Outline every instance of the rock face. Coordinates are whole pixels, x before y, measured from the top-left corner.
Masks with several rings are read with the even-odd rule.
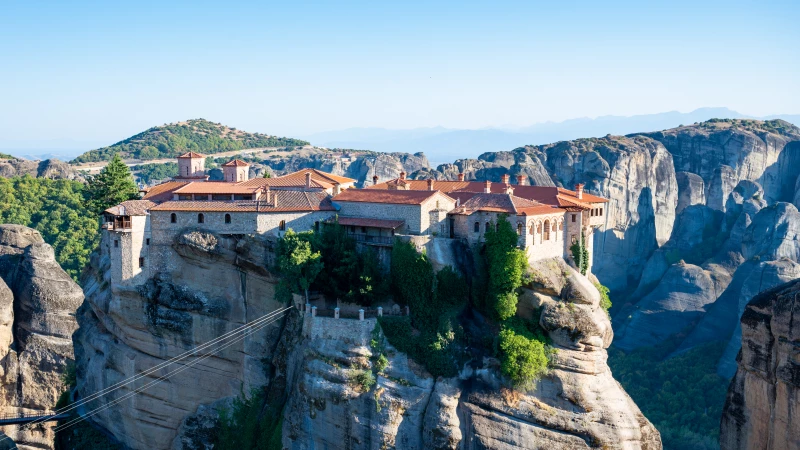
[[[82,290],[61,268],[56,261],[52,247],[45,243],[37,231],[17,225],[0,225],[0,371],[0,407],[5,414],[30,413],[53,410],[58,398],[65,389],[62,379],[67,363],[73,359],[72,335],[78,326],[74,315],[84,298]],[[17,426],[6,427],[3,431],[14,440],[20,449],[53,448],[52,424],[20,432]]]
[[[264,165],[256,164],[251,169],[251,176],[262,176],[265,170],[273,175],[279,175],[299,170],[305,168],[314,168],[327,172],[356,179],[359,185],[363,186],[367,183],[372,183],[372,176],[377,175],[381,181],[397,178],[402,171],[409,173],[429,169],[429,162],[423,153],[412,154],[404,153],[374,153],[370,152],[354,154],[352,158],[333,158],[328,151],[321,149],[312,149],[312,150],[286,156],[266,159]]]
[[[110,282],[108,254],[109,238],[105,235],[101,242],[101,252],[94,255],[84,279],[86,301],[78,313],[79,330],[74,337],[77,363],[78,391],[84,397],[155,366],[282,307],[274,298],[275,278],[266,269],[271,263],[268,243],[259,238],[225,237],[188,230],[171,244],[161,246],[154,241],[150,252],[162,252],[165,256],[164,266],[157,275],[138,286],[117,285]],[[93,416],[93,421],[132,449],[184,449],[184,443],[202,441],[195,431],[207,421],[208,411],[216,418],[216,407],[270,381],[263,360],[270,357],[286,320],[278,315],[277,320],[264,328],[247,334],[244,339],[224,349],[219,346],[209,348],[219,352],[151,388]],[[87,409],[112,403],[132,391],[132,387],[118,390],[90,404]],[[172,365],[131,385],[137,388],[180,367]]]
[[[0,177],[10,178],[16,176],[28,175],[34,177],[58,179],[84,180],[83,176],[72,168],[68,163],[54,159],[49,159],[41,161],[32,161],[14,158],[15,159],[0,159]]]
[[[800,279],[758,294],[747,306],[741,318],[742,342],[736,374],[729,388],[721,422],[720,445],[723,450],[776,449],[793,449],[800,448],[800,363],[798,345],[800,338],[800,320],[795,323],[794,318],[800,319]]]
[[[607,315],[599,306],[599,294],[587,280],[559,260],[541,263],[538,267],[540,286],[523,296],[529,307],[542,308],[541,324],[547,331],[556,349],[551,372],[529,392],[519,392],[504,388],[494,361],[487,360],[477,366],[467,366],[457,378],[435,379],[405,355],[396,351],[383,339],[374,319],[360,321],[304,316],[303,338],[290,357],[296,381],[284,410],[283,446],[295,450],[320,448],[345,449],[401,448],[406,449],[558,449],[605,448],[661,449],[660,436],[612,376],[606,362],[606,349],[611,342],[613,334]],[[370,344],[376,332],[389,359],[387,368],[377,376],[375,387],[368,393],[355,380],[355,374],[372,368],[373,349]],[[561,292],[562,298],[547,296],[554,292]],[[572,274],[564,280],[560,275],[563,271]],[[562,279],[558,284],[549,283],[549,279]]]

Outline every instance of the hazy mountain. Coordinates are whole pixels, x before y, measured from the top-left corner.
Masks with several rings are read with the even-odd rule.
[[[485,152],[506,150],[526,145],[536,145],[587,137],[600,137],[608,134],[621,135],[658,129],[668,129],[684,124],[691,124],[714,118],[754,118],[726,108],[701,108],[688,113],[674,111],[655,114],[628,116],[604,116],[596,118],[580,118],[557,122],[546,122],[518,129],[494,128],[471,130],[449,129],[440,127],[397,130],[378,128],[355,128],[311,134],[302,137],[316,145],[330,147],[366,149],[388,152],[424,152],[433,163],[477,156]],[[795,124],[800,124],[800,115],[773,115],[762,119],[780,118]]]

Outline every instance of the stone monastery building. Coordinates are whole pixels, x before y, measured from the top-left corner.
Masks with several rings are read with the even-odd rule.
[[[577,185],[574,191],[556,187],[529,186],[520,174],[513,185],[505,174],[499,184],[488,181],[465,181],[462,173],[456,181],[410,180],[403,171],[399,178],[380,183],[375,176],[371,185],[363,189],[355,188],[356,180],[312,169],[305,169],[275,178],[249,178],[249,164],[237,159],[222,165],[224,181],[210,181],[205,172],[205,156],[191,152],[178,156],[179,176],[144,191],[143,199],[127,201],[105,210],[104,241],[108,243],[113,282],[138,285],[169,263],[156,249],[168,247],[187,230],[197,229],[221,234],[281,236],[289,229],[300,231],[319,229],[322,223],[338,221],[357,242],[366,245],[391,247],[397,235],[420,235],[435,239],[460,239],[472,244],[479,243],[500,215],[506,215],[519,234],[519,247],[525,249],[530,261],[554,257],[569,257],[569,247],[583,236],[591,255],[592,232],[605,224],[607,199],[583,192],[583,185]]]

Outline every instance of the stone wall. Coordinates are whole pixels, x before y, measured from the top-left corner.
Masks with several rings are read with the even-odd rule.
[[[316,222],[323,222],[334,216],[334,213],[330,211],[315,211],[317,212],[281,213],[259,213],[257,219],[257,232],[260,234],[267,234],[279,236],[286,230],[291,229],[298,232],[311,230],[315,228]],[[285,221],[285,230],[280,230],[280,222]]]
[[[388,220],[403,220],[406,224],[405,228],[396,230],[400,233],[417,234],[428,234],[434,232],[440,233],[440,223],[431,223],[431,216],[439,217],[441,221],[446,222],[446,214],[431,214],[432,211],[441,210],[451,211],[455,206],[455,201],[446,195],[438,193],[419,205],[392,204],[365,202],[336,202],[341,206],[340,215],[350,217],[374,218]]]

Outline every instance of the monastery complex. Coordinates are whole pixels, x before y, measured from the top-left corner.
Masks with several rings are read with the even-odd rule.
[[[278,238],[289,229],[296,231],[318,230],[321,224],[338,221],[356,241],[364,245],[391,247],[397,235],[427,236],[432,239],[459,239],[471,244],[480,243],[499,215],[506,215],[519,234],[519,244],[531,261],[555,257],[571,258],[569,247],[583,236],[591,259],[593,231],[605,225],[607,199],[583,192],[583,185],[576,185],[574,191],[556,187],[530,186],[521,174],[512,185],[509,174],[503,175],[501,182],[469,181],[460,173],[457,181],[411,180],[402,171],[399,178],[381,182],[374,176],[371,185],[361,189],[355,187],[356,180],[312,169],[305,169],[275,178],[249,178],[249,165],[237,159],[222,165],[224,181],[210,181],[205,171],[205,156],[191,152],[178,156],[179,176],[145,191],[141,199],[127,201],[106,210],[103,227],[115,283],[136,284],[170,263],[157,252],[157,247],[170,247],[183,232],[194,229],[225,235],[261,235]]]

